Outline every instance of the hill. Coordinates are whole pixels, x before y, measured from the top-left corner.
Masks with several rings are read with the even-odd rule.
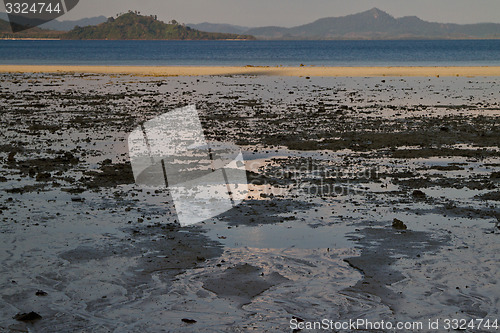
[[[436,23],[424,21],[415,16],[396,18],[377,8],[356,14],[340,17],[331,17],[319,19],[311,23],[291,28],[286,28],[273,26],[250,29],[244,32],[262,39],[439,39],[500,38],[500,24],[487,23],[471,24],[464,25]]]
[[[254,37],[245,35],[235,34],[206,32],[197,30],[180,24],[173,20],[168,24],[158,20],[153,16],[144,16],[133,12],[129,12],[116,18],[110,18],[105,22],[95,26],[76,27],[67,33],[62,35],[62,39],[92,39],[103,40],[107,39],[114,40],[202,40],[247,39],[254,39]]]

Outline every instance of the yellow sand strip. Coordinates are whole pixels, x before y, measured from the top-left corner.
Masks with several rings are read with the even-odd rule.
[[[376,77],[393,76],[400,77],[407,76],[434,77],[439,76],[443,77],[448,76],[500,76],[500,66],[487,66],[481,67],[475,66],[453,67],[316,67],[312,66],[294,67],[238,66],[154,66],[69,66],[47,65],[0,65],[0,72],[5,73],[89,73],[112,74],[128,74],[162,76],[191,76],[214,75],[260,75],[291,76],[360,77]]]

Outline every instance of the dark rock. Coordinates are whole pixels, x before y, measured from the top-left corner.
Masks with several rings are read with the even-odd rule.
[[[396,218],[394,218],[392,225],[393,228],[399,230],[406,230],[407,228],[407,226],[400,220]]]
[[[189,324],[193,324],[197,322],[196,320],[187,318],[183,318],[182,321]]]
[[[84,200],[84,198],[77,196],[73,196],[71,199],[71,201],[76,202],[83,202]]]
[[[61,188],[61,191],[67,192],[71,194],[79,194],[84,192],[85,190],[84,188],[78,187],[75,187],[71,188]]]
[[[42,181],[47,180],[51,178],[51,174],[47,172],[42,172],[38,173],[38,174],[36,178],[37,181]]]
[[[48,294],[48,293],[42,290],[38,290],[35,294],[37,296],[47,296]]]
[[[15,156],[17,152],[15,151],[13,151],[9,153],[8,156],[7,161],[13,163],[11,162],[15,162]]]
[[[25,313],[19,313],[14,316],[13,319],[20,321],[26,322],[39,320],[42,319],[42,315],[41,317],[38,313],[31,311],[33,312]]]
[[[425,198],[426,196],[426,194],[420,190],[415,190],[412,192],[412,196],[418,198]]]
[[[33,168],[29,168],[28,173],[29,176],[31,177],[35,177],[36,173],[37,172],[35,168],[31,167]]]

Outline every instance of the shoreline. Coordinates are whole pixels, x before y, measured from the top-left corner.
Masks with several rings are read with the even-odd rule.
[[[400,66],[392,67],[388,66],[380,67],[316,67],[312,66],[290,67],[246,66],[104,66],[82,65],[0,65],[0,73],[82,73],[105,74],[125,74],[155,76],[210,76],[233,75],[300,76],[323,77],[405,77],[409,76],[422,77],[441,77],[464,76],[468,77],[481,76],[500,76],[500,66],[410,66],[406,67]]]

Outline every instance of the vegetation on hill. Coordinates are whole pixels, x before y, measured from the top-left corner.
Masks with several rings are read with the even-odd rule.
[[[212,40],[235,39],[255,39],[251,36],[236,34],[203,32],[180,24],[175,21],[167,23],[157,20],[156,16],[144,16],[134,12],[129,12],[116,18],[110,18],[105,22],[95,26],[77,27],[61,36],[64,39],[74,39],[79,40],[86,39],[103,40],[107,39],[112,40]]]

